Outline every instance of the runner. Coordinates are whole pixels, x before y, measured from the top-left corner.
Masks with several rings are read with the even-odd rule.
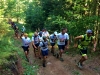
[[[69,36],[67,32],[67,28],[64,30],[66,31],[65,35],[66,35],[65,45],[65,49],[68,50],[69,48]]]
[[[21,30],[21,34],[20,38],[23,36],[26,29],[24,26],[23,26]]]
[[[82,56],[77,65],[78,65],[78,66],[81,70],[83,67],[83,62],[87,60],[88,59],[87,54],[87,52],[89,44],[93,42],[94,47],[93,45],[93,51],[95,51],[96,47],[96,43],[95,38],[96,37],[92,36],[92,30],[88,29],[90,30],[87,30],[85,35],[82,35],[75,37],[75,42],[74,47],[77,47],[76,41],[80,39],[81,39],[80,43],[79,43],[78,47]]]
[[[17,26],[16,25],[15,32],[15,37],[19,38],[18,33],[19,35],[19,30]]]
[[[22,38],[22,43],[23,43],[22,47],[25,53],[26,58],[29,63],[28,53],[29,55],[29,47],[31,42],[30,38],[29,38],[27,33],[26,32]]]
[[[66,30],[67,29],[63,28],[61,34],[60,32],[57,36],[58,41],[57,45],[58,43],[59,52],[60,60],[63,61],[64,61],[62,57],[62,53],[64,52],[65,45],[65,41],[67,37],[65,34]],[[58,53],[57,56],[58,58]]]
[[[39,57],[39,59],[41,59],[40,52],[39,48],[38,47],[40,42],[38,33],[36,32],[35,32],[33,37],[32,38],[32,45],[34,49],[34,53],[35,57]]]
[[[40,32],[38,33],[40,37],[42,37],[43,29],[42,31],[38,31]]]
[[[56,34],[57,36],[57,32],[55,30],[54,34],[51,34],[49,40],[50,38],[50,43],[52,47],[51,48],[51,52],[54,56],[55,55],[54,52],[54,47],[56,43],[57,38]]]
[[[44,31],[42,33],[42,37],[45,36],[47,37],[45,38],[49,38],[49,32],[45,29],[41,30]]]
[[[43,40],[45,41],[40,42],[39,47],[39,48],[41,51],[41,52],[43,59],[43,67],[46,67],[46,59],[48,55],[48,42],[46,37],[44,35]]]

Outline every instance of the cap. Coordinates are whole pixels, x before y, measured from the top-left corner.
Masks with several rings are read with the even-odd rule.
[[[37,31],[36,33],[35,31],[34,35],[38,35]]]
[[[43,39],[46,39],[46,36],[43,36]]]
[[[57,35],[57,32],[55,30],[54,34]]]
[[[92,33],[92,30],[89,29],[85,32],[88,33]]]

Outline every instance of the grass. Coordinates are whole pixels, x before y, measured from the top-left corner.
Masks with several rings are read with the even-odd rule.
[[[18,54],[22,60],[22,65],[24,69],[24,74],[22,75],[37,75],[38,65],[30,65],[29,62],[27,62],[24,54],[23,51],[18,51]],[[34,66],[36,67],[33,67]]]
[[[74,75],[81,75],[79,71],[75,70],[71,73]]]

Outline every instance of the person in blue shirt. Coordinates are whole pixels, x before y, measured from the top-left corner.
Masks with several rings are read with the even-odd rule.
[[[40,42],[39,47],[40,48],[43,59],[43,64],[42,62],[44,68],[45,66],[46,68],[46,59],[48,55],[48,44],[47,37],[45,36],[43,36],[43,41]]]

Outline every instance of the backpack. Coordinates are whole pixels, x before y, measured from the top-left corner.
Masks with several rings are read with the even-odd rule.
[[[92,41],[93,39],[93,37],[91,35],[90,40],[86,40],[86,34],[85,34],[83,39],[80,41]]]
[[[89,39],[87,40],[86,38],[86,34],[85,34],[83,39],[79,40],[78,39],[78,44],[79,44],[84,41],[89,41],[91,42],[93,39],[92,35],[90,38],[90,41]]]
[[[51,36],[50,37],[51,41],[53,42],[55,38],[55,36],[53,35]]]
[[[42,31],[40,31],[39,34],[39,36],[42,36]]]
[[[43,46],[41,47],[45,47],[46,46],[44,42],[42,41]]]

